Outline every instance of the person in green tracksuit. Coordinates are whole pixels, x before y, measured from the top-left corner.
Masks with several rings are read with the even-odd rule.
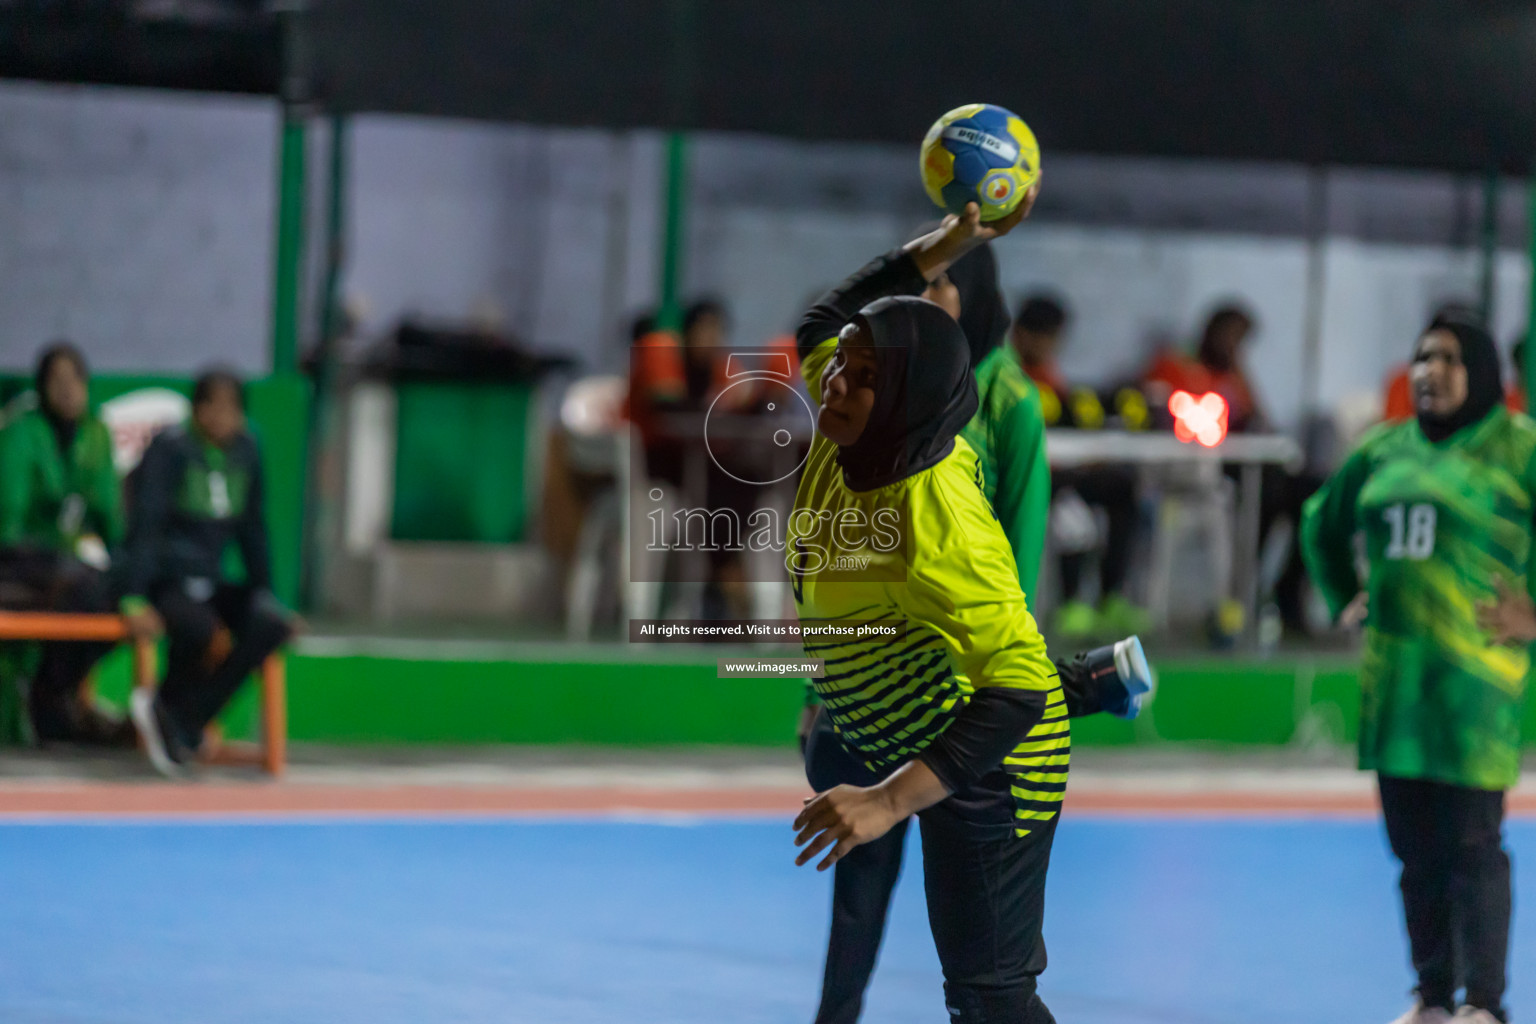
[[[106,573],[108,551],[122,543],[124,528],[120,482],[114,467],[110,433],[87,408],[88,372],[83,355],[73,346],[63,342],[51,345],[39,356],[35,376],[36,406],[18,416],[0,432],[0,585],[10,592],[8,607],[80,613],[111,612],[114,605]],[[93,666],[114,645],[100,642],[51,642],[44,645],[29,693],[28,711],[35,736],[40,742],[73,741],[117,743],[132,739],[130,730],[81,699],[81,685]]]
[[[1016,561],[1021,589],[1033,599],[1044,550],[1051,499],[1051,477],[1045,449],[1045,424],[1038,390],[1025,372],[1013,347],[1002,343],[1009,329],[1010,317],[998,283],[997,263],[990,245],[981,245],[954,263],[944,276],[954,289],[957,309],[949,309],[966,334],[978,392],[979,410],[960,433],[976,453],[982,469],[983,492],[1004,531]],[[930,290],[924,295],[946,306],[945,297]]]
[[[291,636],[293,620],[272,595],[262,467],[257,444],[246,428],[244,390],[239,378],[224,370],[204,373],[194,384],[191,422],[159,433],[146,451],[134,482],[131,531],[125,550],[122,611],[136,632],[168,635],[167,670],[157,695],[135,689],[129,707],[153,766],[163,774],[175,777],[196,754],[206,726],[217,716],[252,670]],[[232,633],[232,648],[218,661],[209,661],[214,637],[220,626]],[[238,549],[245,577],[239,581],[225,574],[225,554],[232,547]]]
[[[1382,426],[1369,434],[1303,510],[1302,547],[1315,584],[1337,618],[1364,621],[1359,767],[1376,772],[1389,844],[1402,866],[1400,882],[1418,1001],[1398,1024],[1435,1024],[1452,1019],[1486,1024],[1507,1019],[1503,1003],[1511,910],[1510,862],[1501,842],[1505,792],[1516,784],[1519,770],[1520,710],[1530,668],[1529,642],[1536,640],[1532,533],[1536,507],[1536,423],[1504,407],[1498,353],[1486,329],[1468,318],[1440,317],[1416,343],[1410,377],[1417,418]],[[1357,570],[1356,537],[1364,537],[1364,577]],[[1459,1011],[1455,993],[1466,987]]]
[[[978,411],[961,432],[981,462],[983,490],[1014,552],[1021,587],[1026,595],[1034,595],[1044,550],[1051,499],[1051,475],[1045,452],[1045,423],[1038,389],[1025,372],[1014,346],[1002,344],[1010,325],[1009,313],[999,285],[997,261],[989,243],[971,250],[927,286],[922,295],[956,318],[965,334],[978,392]]]

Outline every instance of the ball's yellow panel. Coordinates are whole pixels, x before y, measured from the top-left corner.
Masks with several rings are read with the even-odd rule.
[[[944,133],[954,122],[970,118],[988,109],[988,105],[976,103],[955,108],[936,120],[925,135],[920,152],[920,173],[925,192],[935,204],[952,212],[960,212],[968,201],[978,203],[983,221],[998,220],[1012,213],[1038,179],[1040,164],[1039,144],[1031,129],[1023,120],[1001,108],[991,108],[994,127],[997,113],[1006,114],[1005,125],[987,129],[995,136],[1004,132],[1017,148],[1017,155],[1006,154],[1004,166],[995,166],[973,185],[969,176],[961,184],[956,178],[957,151],[967,161],[966,174],[975,174],[976,157],[961,150],[953,150],[944,143]],[[1002,151],[995,140],[989,147],[994,157]],[[959,138],[963,145],[973,141],[968,138]],[[983,139],[975,144],[982,145],[988,141]]]
[[[921,173],[924,188],[930,199],[937,205],[943,206],[942,189],[953,180],[953,155],[938,142],[938,137],[935,132],[932,144],[925,144],[922,153]]]

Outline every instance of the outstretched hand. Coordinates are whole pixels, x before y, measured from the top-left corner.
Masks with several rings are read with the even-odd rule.
[[[1505,579],[1494,580],[1497,596],[1494,600],[1479,603],[1477,607],[1478,624],[1488,635],[1490,645],[1518,646],[1536,642],[1536,605],[1525,591],[1511,588]]]
[[[933,281],[954,262],[975,247],[1008,234],[1029,215],[1039,192],[1038,179],[1030,188],[1012,213],[996,221],[982,222],[979,204],[968,203],[963,214],[948,214],[937,228],[906,245],[926,280]]]
[[[879,786],[865,788],[848,785],[839,785],[808,800],[792,826],[799,831],[795,840],[796,846],[807,846],[796,858],[796,866],[804,865],[830,846],[827,856],[816,866],[818,871],[826,870],[857,846],[882,837],[906,815],[893,806],[887,790]]]

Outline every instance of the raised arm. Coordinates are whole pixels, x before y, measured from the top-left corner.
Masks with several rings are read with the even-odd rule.
[[[828,339],[835,338],[863,307],[886,296],[919,294],[958,258],[981,244],[1007,234],[1028,215],[1038,191],[1038,182],[1011,215],[993,223],[981,223],[978,204],[968,204],[965,216],[950,214],[937,228],[910,241],[899,249],[876,258],[818,300],[805,315],[796,333],[797,347],[802,360]]]

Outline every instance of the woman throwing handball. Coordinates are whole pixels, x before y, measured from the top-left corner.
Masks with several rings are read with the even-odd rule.
[[[1051,495],[1051,478],[1046,466],[1044,424],[1036,392],[1010,348],[997,347],[1009,326],[991,246],[984,242],[953,263],[922,294],[957,320],[967,339],[980,407],[960,435],[976,456],[982,472],[982,491],[1009,542],[1026,602],[1035,589]],[[860,1018],[865,992],[876,964],[891,898],[901,870],[910,817],[896,824],[881,837],[854,848],[835,864],[828,948],[815,1024],[854,1024]],[[1138,639],[1134,637],[1067,659],[1053,659],[1070,718],[1105,711],[1129,719],[1137,716],[1153,680]],[[814,791],[823,792],[841,785],[875,786],[898,765],[876,773],[845,745],[818,703],[808,708],[801,729],[807,779]]]
[[[1304,552],[1314,580],[1337,617],[1365,623],[1359,766],[1377,772],[1389,844],[1402,865],[1400,884],[1413,967],[1417,974],[1417,1004],[1396,1024],[1502,1021],[1511,908],[1510,861],[1501,843],[1505,792],[1518,781],[1519,714],[1536,627],[1530,596],[1536,504],[1536,424],[1504,408],[1497,349],[1485,329],[1471,321],[1442,317],[1431,324],[1414,348],[1410,382],[1417,418],[1377,428],[1307,504],[1302,525]],[[1357,575],[1355,535],[1365,537],[1366,577]],[[1466,994],[1458,1011],[1455,993],[1464,986]]]
[[[889,774],[872,787],[839,785],[809,801],[795,822],[800,865],[823,855],[822,870],[912,815],[919,815],[930,923],[944,974],[948,1013],[957,1024],[1053,1022],[1035,987],[1046,961],[1042,932],[1046,870],[1067,776],[1069,729],[1061,687],[1020,588],[1013,555],[979,485],[977,457],[958,434],[978,408],[965,335],[947,312],[918,296],[947,266],[973,247],[1010,231],[1027,213],[1032,195],[1010,217],[984,227],[974,204],[935,231],[871,263],[806,314],[798,334],[804,376],[819,407],[817,435],[800,481],[788,536],[791,579],[802,625],[854,620],[893,620],[905,625],[901,638],[883,644],[807,641],[806,654],[824,659],[826,671],[814,684],[840,740],[874,772]]]

